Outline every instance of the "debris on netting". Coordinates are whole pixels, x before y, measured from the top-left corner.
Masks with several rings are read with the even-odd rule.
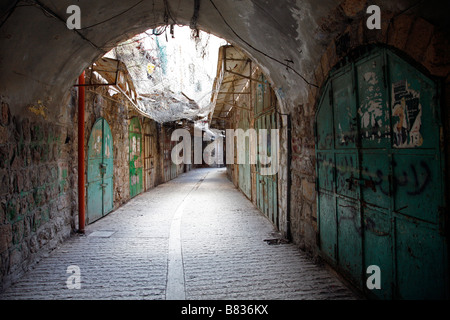
[[[160,123],[176,121],[181,119],[196,120],[207,118],[212,111],[214,106],[211,102],[211,92],[217,69],[217,62],[219,49],[226,41],[204,32],[200,32],[197,37],[193,38],[188,27],[176,27],[176,38],[159,37],[164,33],[156,33],[151,30],[136,36],[120,44],[110,52],[107,56],[120,60],[125,64],[132,79],[138,95],[138,109],[149,117]]]

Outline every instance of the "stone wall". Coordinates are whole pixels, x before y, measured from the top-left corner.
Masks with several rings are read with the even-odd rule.
[[[110,126],[113,140],[114,174],[114,188],[113,197],[114,209],[116,209],[129,200],[130,196],[129,181],[129,160],[128,119],[137,115],[131,108],[128,101],[121,94],[117,94],[113,97],[109,95],[107,87],[90,87],[86,89],[85,122],[85,138],[86,154],[85,163],[88,164],[88,153],[87,151],[89,138],[93,127],[96,121],[100,118],[104,118]]]
[[[88,162],[88,142],[95,122],[100,118],[104,118],[110,126],[113,140],[114,182],[113,201],[114,209],[118,208],[130,200],[129,136],[129,127],[130,119],[137,117],[141,125],[142,145],[144,149],[144,136],[146,133],[153,136],[153,145],[151,146],[154,158],[154,172],[152,172],[153,177],[145,177],[143,172],[143,179],[151,179],[150,185],[146,189],[146,181],[144,180],[142,184],[142,192],[146,191],[164,182],[161,168],[162,160],[162,153],[161,149],[163,144],[158,141],[164,139],[165,131],[154,121],[139,114],[126,97],[122,93],[110,94],[108,87],[101,86],[99,87],[87,87],[86,92],[85,121],[85,140],[86,152],[85,161]],[[142,164],[144,167],[144,152],[142,149]]]
[[[74,139],[72,127],[67,124],[75,122],[74,99],[76,92],[72,90],[72,97],[67,106],[62,106],[59,121],[49,121],[43,102],[28,106],[28,115],[12,115],[13,107],[0,100],[1,113],[0,132],[0,289],[26,270],[38,259],[41,254],[53,249],[62,241],[68,237],[74,227],[74,175],[73,166],[76,161],[74,155]]]
[[[33,266],[38,260],[79,229],[78,222],[78,138],[77,88],[70,91],[66,104],[59,110],[57,115],[50,114],[45,106],[41,101],[29,106],[26,115],[14,114],[11,106],[2,100],[0,102],[1,113],[0,122],[0,291]],[[87,87],[85,105],[85,127],[86,165],[88,154],[87,150],[89,138],[94,124],[101,116],[110,124],[113,139],[114,167],[114,183],[113,200],[114,210],[130,200],[129,159],[129,141],[128,134],[129,118],[139,117],[143,131],[153,135],[154,169],[152,181],[147,190],[164,182],[162,168],[162,139],[171,132],[165,130],[154,121],[138,114],[127,99],[121,94],[110,95],[107,87]],[[177,173],[182,173],[185,168],[181,166]],[[144,182],[142,192],[146,191]]]

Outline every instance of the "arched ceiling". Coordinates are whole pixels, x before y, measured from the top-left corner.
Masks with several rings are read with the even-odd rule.
[[[166,23],[165,15],[168,11],[168,22],[189,25],[194,15],[194,0],[23,0],[3,0],[0,6],[0,96],[13,107],[13,114],[39,99],[50,109],[63,105],[64,98],[80,73],[94,61],[120,42],[148,29]],[[331,39],[343,31],[351,19],[365,15],[366,0],[207,0],[201,0],[197,23],[198,28],[223,38],[240,47],[261,66],[272,82],[283,106],[301,103],[310,85],[314,85],[314,68]],[[390,12],[400,12],[414,6],[414,10],[421,10],[417,0],[383,1],[371,1]],[[66,12],[67,6],[77,4],[81,9],[81,30],[68,30],[65,21],[70,16]],[[429,18],[443,24],[448,20],[431,10],[428,14]]]

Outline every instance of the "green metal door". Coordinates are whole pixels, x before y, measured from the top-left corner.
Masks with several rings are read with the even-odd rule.
[[[89,140],[88,147],[88,161],[87,182],[88,186],[87,195],[87,213],[86,222],[91,223],[111,212],[113,208],[113,143],[111,131],[109,126],[105,119],[101,118],[94,124]]]
[[[171,153],[172,149],[171,148],[171,139],[170,141],[171,136],[169,131],[166,127],[166,129],[164,129],[165,136],[164,134],[163,149],[163,154],[164,152],[163,161],[163,173],[164,181],[167,182],[171,180],[171,171],[172,166]]]
[[[239,157],[244,159],[244,163],[239,164],[238,174],[239,172],[239,187],[242,192],[250,199],[252,198],[251,179],[250,149],[250,137],[247,138],[245,138],[245,147],[237,151],[241,153]],[[250,111],[243,109],[239,110],[239,115],[238,128],[242,129],[246,132],[250,127]]]
[[[142,153],[142,136],[140,123],[138,117],[135,117],[130,120],[129,129],[129,159],[130,181],[130,199],[141,193],[143,189],[143,176]]]
[[[178,173],[178,167],[170,158],[170,180],[174,179],[177,177]],[[176,145],[176,141],[170,141],[170,155],[172,151],[174,149]]]
[[[277,123],[275,113],[275,109],[276,101],[275,96],[266,79],[262,74],[256,88],[255,111],[255,128],[259,137],[261,133],[260,129],[267,129],[267,156],[272,157],[272,162],[276,164],[276,152],[272,154],[272,148],[271,129],[277,129]],[[274,225],[279,226],[278,215],[278,190],[277,186],[278,176],[277,174],[269,175],[262,174],[262,169],[266,167],[259,160],[259,156],[264,153],[258,139],[258,149],[257,151],[258,159],[256,167],[256,202],[259,209],[272,221]]]
[[[374,49],[361,57],[332,73],[324,89],[316,117],[316,136],[319,244],[322,255],[344,273],[359,287],[374,296],[385,299],[395,298],[406,299],[443,298],[448,296],[446,241],[443,233],[441,212],[444,205],[442,155],[439,142],[441,128],[438,101],[438,89],[435,83],[387,49]],[[366,286],[367,266],[378,265],[381,271],[381,289],[368,290]]]

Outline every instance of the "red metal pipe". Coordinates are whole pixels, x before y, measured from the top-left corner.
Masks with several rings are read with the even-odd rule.
[[[78,86],[78,93],[78,193],[79,215],[79,228],[78,233],[85,233],[85,167],[85,145],[84,141],[85,135],[85,86]],[[84,85],[85,83],[85,71],[79,76],[78,85]]]

